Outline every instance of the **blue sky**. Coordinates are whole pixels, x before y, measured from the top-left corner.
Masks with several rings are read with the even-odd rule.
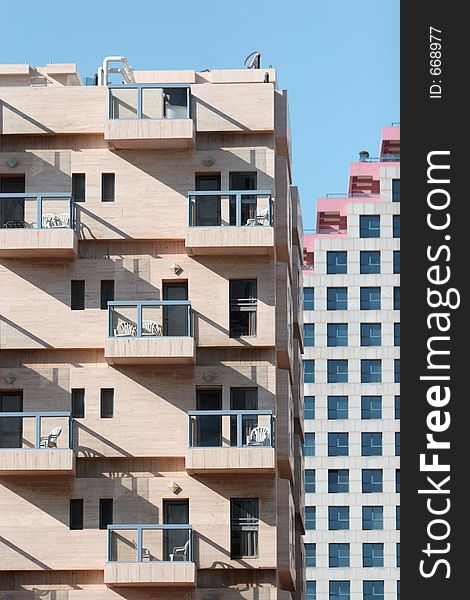
[[[293,181],[300,187],[305,228],[315,227],[314,200],[327,193],[347,191],[348,163],[356,159],[359,151],[368,150],[373,156],[377,153],[381,128],[399,120],[399,0],[290,0],[248,0],[163,1],[83,0],[74,4],[53,0],[44,0],[40,3],[2,2],[1,13],[4,26],[0,40],[1,63],[28,63],[38,66],[51,62],[76,62],[83,77],[93,75],[105,56],[115,54],[125,55],[136,69],[173,69],[240,68],[248,52],[259,50],[262,54],[262,66],[271,65],[277,69],[280,86],[288,89],[293,135]]]

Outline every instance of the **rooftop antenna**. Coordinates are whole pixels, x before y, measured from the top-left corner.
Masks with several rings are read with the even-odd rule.
[[[244,67],[248,68],[249,69],[260,69],[260,62],[261,56],[260,52],[256,51],[254,51],[247,56],[244,62]]]

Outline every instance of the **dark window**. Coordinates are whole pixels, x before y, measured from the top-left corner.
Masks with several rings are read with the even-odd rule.
[[[362,456],[382,456],[382,432],[361,432],[361,442]]]
[[[102,194],[101,198],[102,202],[113,202],[115,199],[115,173],[102,173]]]
[[[71,499],[70,502],[70,526],[69,524],[71,530],[83,530],[83,499]]]
[[[396,529],[399,530],[400,530],[400,505],[396,506]]]
[[[363,581],[363,600],[384,600],[384,581],[373,581],[367,580],[369,581]]]
[[[101,309],[104,310],[108,308],[108,301],[114,301],[114,280],[101,280],[101,288],[100,292],[101,300]]]
[[[220,195],[209,194],[195,197],[194,201],[191,206],[191,221],[192,225],[201,226],[221,226],[221,199]],[[217,173],[209,175],[197,175],[195,183],[197,191],[207,191],[212,192],[221,190],[221,176]]]
[[[400,251],[393,251],[393,273],[396,274],[400,274]]]
[[[393,215],[393,237],[395,238],[399,238],[400,236],[400,215]]]
[[[327,251],[327,274],[347,274],[347,251]]]
[[[316,600],[316,581],[312,580],[307,580],[306,583],[306,600]]]
[[[360,310],[381,310],[381,287],[360,287]]]
[[[341,432],[337,433],[328,433],[328,456],[348,456],[349,436],[348,432]]]
[[[395,419],[400,419],[400,396],[398,395],[396,396],[395,397]]]
[[[243,499],[233,498],[230,500],[231,516],[231,558],[258,557],[258,552],[259,509],[259,501],[257,498]]]
[[[332,347],[348,346],[348,323],[327,323],[327,346]]]
[[[330,543],[329,546],[329,567],[335,568],[338,567],[350,567],[350,545],[347,543]]]
[[[328,514],[329,530],[345,530],[349,529],[349,506],[328,506]]]
[[[380,251],[360,251],[360,274],[379,274],[381,268]]]
[[[350,600],[350,581],[333,580],[329,582],[329,600]]]
[[[241,196],[240,217],[239,222],[237,219],[237,205],[235,196],[231,196],[229,200],[229,215],[230,225],[249,225],[253,223],[257,223],[257,216],[261,214],[261,207],[257,207],[257,196],[249,194]],[[231,172],[229,175],[229,190],[242,191],[257,190],[257,172]]]
[[[113,524],[113,499],[99,499],[99,529],[107,529],[107,526]]]
[[[361,396],[361,418],[369,420],[370,419],[382,419],[382,397],[378,395],[368,395],[366,396]]]
[[[395,359],[394,362],[394,382],[396,383],[400,383],[400,359]]]
[[[381,359],[361,359],[361,383],[381,383],[382,377],[382,368]]]
[[[380,238],[380,215],[360,215],[360,238]]]
[[[304,419],[307,420],[314,420],[315,418],[315,397],[313,396],[305,396],[304,399]]]
[[[400,202],[400,179],[393,179],[392,182],[392,201],[395,202]]]
[[[395,481],[396,493],[400,493],[400,469],[397,469],[395,472]]]
[[[304,383],[314,383],[315,381],[315,360],[309,359],[307,360],[303,360]]]
[[[76,388],[71,390],[71,416],[74,418],[84,418],[85,414],[85,388]]]
[[[362,493],[382,493],[383,489],[383,471],[380,469],[362,469]]]
[[[101,418],[112,418],[114,414],[114,389],[110,388],[102,388],[100,392],[100,414]]]
[[[394,326],[394,345],[396,346],[400,346],[400,323],[395,323]]]
[[[383,530],[383,506],[362,506],[362,526],[363,530]]]
[[[329,469],[328,472],[328,493],[349,493],[349,470],[345,469]]]
[[[306,469],[305,472],[305,492],[308,493],[315,493],[316,489],[316,471],[313,469]]]
[[[400,456],[400,432],[395,432],[395,454],[396,456]]]
[[[384,556],[383,549],[384,551],[383,543],[363,543],[363,567],[384,567]]]
[[[303,450],[304,452],[304,456],[315,456],[315,433],[309,432],[310,433],[305,433],[304,440]]]
[[[305,563],[307,567],[316,567],[316,544],[314,543],[305,543],[304,545],[305,547],[306,563]]]
[[[23,448],[23,417],[2,417],[0,420],[0,448]],[[23,395],[22,391],[12,391],[10,392],[0,392],[0,412],[23,412]]]
[[[304,346],[309,347],[313,347],[315,344],[315,325],[312,323],[305,323],[303,327],[304,333]]]
[[[256,335],[257,288],[257,284],[256,280],[230,280],[229,288],[230,330],[229,334],[231,338],[236,338],[244,336],[252,336]]]
[[[314,288],[312,287],[305,287],[303,289],[304,303],[303,301],[304,307],[303,305],[304,310],[314,310]]]
[[[235,410],[254,411],[258,410],[258,388],[230,388],[230,410]],[[242,415],[241,422],[241,444],[249,443],[252,433],[254,429],[267,423],[263,421],[263,417],[254,415]],[[238,420],[236,415],[230,416],[230,442],[232,446],[237,446],[238,441]],[[218,420],[221,424],[222,417],[211,417]],[[221,440],[218,445],[222,445]],[[219,410],[223,407],[220,405]]]
[[[308,530],[315,530],[316,528],[316,507],[314,506],[306,506],[305,509],[305,529]]]
[[[85,310],[85,280],[71,280],[71,310]]]
[[[361,346],[381,346],[381,323],[361,323],[360,329],[361,335]]]
[[[348,359],[327,359],[327,383],[348,383]]]
[[[400,310],[400,287],[394,287],[393,291],[394,293],[394,310]]]
[[[0,227],[4,227],[9,221],[13,221],[12,225],[15,227],[24,226],[25,214],[25,198],[11,198],[5,197],[0,202]],[[25,179],[23,175],[22,177],[0,177],[0,192],[5,194],[12,193],[25,193]]]
[[[342,396],[328,396],[327,399],[328,419],[335,420],[348,419],[348,396],[340,395]]]
[[[72,197],[75,202],[85,202],[85,173],[72,173]]]
[[[347,287],[327,287],[327,310],[347,310],[348,306],[347,295]]]

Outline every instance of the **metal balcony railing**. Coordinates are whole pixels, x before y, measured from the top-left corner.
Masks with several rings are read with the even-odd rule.
[[[108,526],[108,562],[128,562],[136,563],[157,561],[162,562],[193,562],[193,530],[191,524],[114,524]]]
[[[73,432],[72,427],[73,421],[69,412],[0,412],[0,450],[5,449],[36,450],[51,448],[56,450],[73,449]]]
[[[274,433],[273,422],[274,418],[271,410],[197,410],[188,412],[189,422],[189,447],[268,447],[274,447],[273,431]]]
[[[75,229],[75,205],[70,192],[27,192],[25,193],[0,193],[0,227],[10,229]]]
[[[109,85],[109,100],[108,119],[124,120],[135,119],[139,120],[146,119],[156,120],[163,119],[191,119],[191,97],[190,86],[186,84],[174,84],[169,86],[148,84],[135,84],[131,85]]]
[[[273,226],[273,205],[272,192],[268,190],[217,190],[213,191],[188,191],[189,207],[189,227],[252,226]]]
[[[121,338],[136,337],[136,338],[165,336],[170,337],[193,337],[193,314],[190,301],[108,301],[108,336],[114,338]]]

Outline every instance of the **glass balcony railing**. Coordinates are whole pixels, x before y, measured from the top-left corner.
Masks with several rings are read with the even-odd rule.
[[[161,85],[142,84],[138,85],[109,86],[109,119],[125,120],[134,119],[191,119],[191,100],[190,87],[186,85],[161,86]]]
[[[273,226],[273,204],[271,190],[218,190],[216,191],[192,191],[188,192],[189,204],[189,227],[252,226]]]
[[[0,412],[0,449],[20,449],[29,450],[34,449],[38,450],[45,449],[72,449],[73,445],[72,430],[72,420],[69,412]]]
[[[15,229],[75,229],[75,207],[70,193],[38,192],[28,192],[26,193],[0,193],[0,228]]]
[[[193,315],[190,301],[113,301],[108,303],[108,335],[113,338],[130,337],[142,338],[163,336],[172,337],[193,337]]]
[[[188,524],[114,524],[108,526],[108,562],[124,562],[133,563],[158,561],[163,562],[193,562],[193,533],[192,526]]]
[[[200,410],[188,412],[189,420],[189,447],[273,447],[273,415],[271,410]]]

